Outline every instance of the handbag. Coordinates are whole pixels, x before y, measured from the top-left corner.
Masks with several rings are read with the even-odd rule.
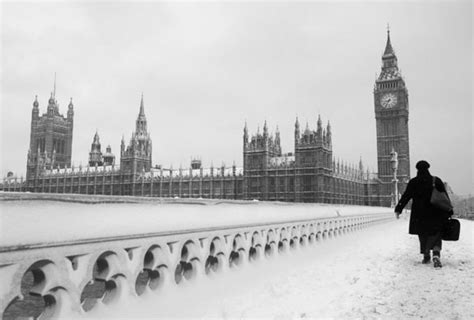
[[[449,219],[444,226],[443,230],[442,231],[442,240],[449,241],[456,241],[459,239],[460,231],[460,224],[459,220],[455,219]]]
[[[453,207],[449,198],[446,192],[441,192],[436,189],[435,184],[436,177],[433,176],[432,185],[433,188],[430,200],[430,203],[435,207],[444,211],[449,212],[453,210]]]

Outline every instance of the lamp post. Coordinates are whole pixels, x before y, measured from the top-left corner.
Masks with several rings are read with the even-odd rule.
[[[390,154],[391,156],[390,162],[391,162],[392,169],[393,173],[393,177],[392,181],[394,186],[393,195],[392,202],[393,200],[393,207],[394,205],[395,207],[398,202],[398,181],[397,177],[398,163],[398,155],[396,151],[395,151],[393,147],[392,150]]]

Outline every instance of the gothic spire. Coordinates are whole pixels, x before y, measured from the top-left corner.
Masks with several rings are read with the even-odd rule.
[[[93,139],[93,144],[100,144],[99,139],[98,131],[96,128],[96,132]]]
[[[263,137],[264,141],[268,141],[267,140],[269,137],[268,129],[266,120],[265,119],[263,130]]]
[[[276,126],[275,137],[275,142],[279,147],[280,145],[280,133],[278,125]]]
[[[298,143],[298,142],[300,135],[300,127],[298,119],[298,117],[296,117],[295,126],[294,136],[295,142],[295,147]]]
[[[144,105],[143,92],[141,96],[140,109],[139,114],[136,121],[136,133],[142,135],[146,135],[147,131],[147,122],[146,117],[144,111]]]
[[[388,26],[387,27],[387,40],[385,50],[383,56],[394,55],[395,55],[395,53],[392,47],[390,37],[390,30]]]
[[[243,135],[244,141],[244,143],[245,145],[248,141],[248,132],[247,123],[245,120],[244,133],[244,137]]]
[[[141,98],[140,109],[139,116],[145,116],[144,109],[143,93],[142,92]]]

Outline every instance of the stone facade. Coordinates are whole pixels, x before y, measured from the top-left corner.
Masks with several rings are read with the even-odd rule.
[[[390,205],[393,186],[393,172],[390,161],[392,151],[398,152],[398,171],[397,175],[399,182],[399,190],[403,193],[410,178],[409,135],[408,128],[409,108],[407,87],[398,67],[398,61],[391,44],[390,35],[388,30],[386,46],[382,59],[382,65],[381,72],[374,86],[374,105],[376,118],[378,175],[382,183],[381,190],[384,205]]]
[[[101,146],[99,136],[97,131],[94,136],[93,142],[91,145],[91,150],[89,153],[89,166],[95,167],[96,166],[102,166],[104,163],[102,154],[101,150]]]
[[[33,105],[32,128],[26,186],[22,187],[33,192],[41,192],[168,197],[180,197],[259,200],[297,202],[309,202],[389,206],[391,202],[393,172],[390,161],[390,152],[395,149],[399,157],[398,179],[402,181],[400,190],[404,190],[409,177],[408,116],[408,95],[405,83],[398,69],[397,60],[388,35],[386,47],[382,59],[382,71],[375,84],[374,99],[377,129],[378,175],[369,173],[362,163],[351,164],[335,159],[333,152],[331,124],[323,125],[320,115],[314,130],[307,124],[303,131],[300,126],[296,118],[294,133],[294,150],[290,153],[282,153],[278,126],[274,134],[270,134],[267,123],[250,138],[246,123],[243,134],[243,168],[221,166],[221,167],[202,168],[200,159],[193,159],[189,168],[183,169],[164,168],[160,166],[152,167],[152,140],[148,131],[142,96],[134,131],[127,147],[122,137],[119,166],[115,164],[115,157],[108,146],[105,156],[101,152],[98,132],[94,137],[87,167],[71,168],[71,155],[73,107],[70,102],[67,119],[59,115],[53,94],[48,105],[48,113],[39,118],[37,100]],[[38,150],[33,155],[30,150]]]
[[[142,97],[135,130],[127,148],[122,138],[120,166],[115,165],[115,161],[105,161],[107,157],[102,152],[98,133],[95,134],[89,155],[89,163],[86,167],[55,166],[53,162],[42,162],[34,179],[27,179],[27,189],[32,192],[87,194],[148,196],[157,197],[204,198],[262,200],[296,202],[313,202],[370,205],[380,205],[379,189],[379,181],[365,172],[361,161],[358,166],[336,161],[332,155],[331,128],[329,124],[324,128],[319,117],[316,130],[310,130],[308,125],[300,134],[298,119],[295,125],[295,153],[282,154],[279,129],[274,135],[269,134],[266,122],[262,134],[258,133],[249,139],[247,125],[244,129],[244,167],[227,166],[203,168],[200,160],[193,159],[189,168],[167,169],[158,166],[152,167],[151,149],[152,145],[150,135],[147,131],[147,126]],[[113,158],[110,147],[106,154]]]
[[[135,132],[133,132],[128,146],[126,148],[124,138],[122,138],[121,145],[121,167],[122,171],[135,175],[144,172],[149,172],[152,165],[152,141],[150,135],[147,131],[147,122],[144,110],[144,106],[143,95],[142,95],[139,114],[137,118]]]
[[[332,153],[332,136],[330,123],[323,129],[321,118],[319,116],[316,130],[310,130],[308,123],[304,131],[300,133],[300,124],[296,118],[294,135],[295,141],[294,153],[282,154],[280,143],[280,134],[277,127],[274,137],[268,133],[267,123],[265,122],[262,135],[259,131],[249,139],[247,125],[244,129],[244,181],[243,198],[295,202],[341,203],[367,205],[372,204],[377,206],[379,199],[378,192],[370,198],[369,189],[378,188],[378,182],[370,178],[369,174],[365,172],[361,161],[358,166],[345,164],[335,160]]]
[[[42,167],[56,167],[63,168],[71,166],[73,127],[74,110],[73,109],[72,97],[68,106],[67,117],[59,113],[59,105],[56,99],[53,91],[48,102],[47,112],[40,116],[39,111],[39,104],[37,95],[33,104],[30,137],[30,144],[27,159],[27,179],[34,179]]]

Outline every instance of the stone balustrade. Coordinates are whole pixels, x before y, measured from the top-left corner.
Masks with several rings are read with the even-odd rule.
[[[333,215],[320,218],[256,223],[247,223],[201,228],[192,228],[185,230],[172,230],[149,233],[88,238],[48,243],[32,243],[24,245],[0,246],[0,319],[13,319],[17,317],[68,318],[86,313],[104,304],[110,307],[132,296],[137,297],[153,293],[165,294],[170,286],[179,286],[187,282],[197,281],[201,278],[254,262],[270,263],[269,259],[285,259],[284,253],[293,250],[309,250],[320,242],[352,232],[361,230],[371,225],[394,219],[388,208],[380,208],[378,213],[345,215],[336,210]],[[285,206],[284,210],[291,211],[292,205]],[[248,210],[253,210],[248,206],[241,206]]]

